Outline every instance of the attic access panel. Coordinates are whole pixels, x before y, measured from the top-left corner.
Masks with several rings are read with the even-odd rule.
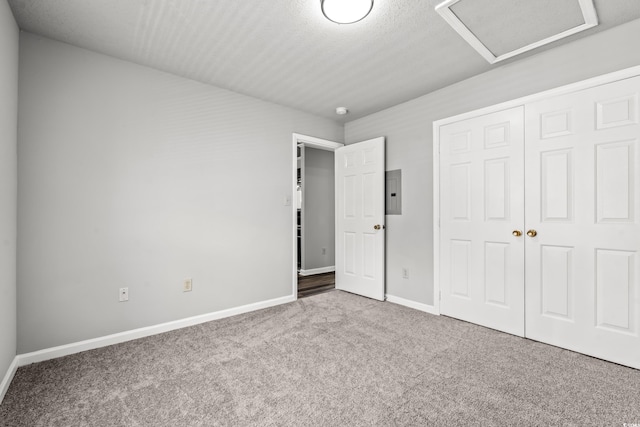
[[[498,62],[590,28],[598,24],[593,0],[447,0],[436,6],[436,10],[454,30],[458,33],[491,64]]]

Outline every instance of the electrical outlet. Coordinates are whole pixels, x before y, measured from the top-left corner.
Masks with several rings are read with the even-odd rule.
[[[183,292],[188,292],[192,291],[192,279],[190,278],[186,279],[184,279],[183,284]]]
[[[409,279],[409,273],[408,269],[403,267],[402,270],[402,277],[405,279]]]
[[[120,302],[124,302],[129,300],[129,292],[128,287],[124,287],[119,289],[119,300]]]

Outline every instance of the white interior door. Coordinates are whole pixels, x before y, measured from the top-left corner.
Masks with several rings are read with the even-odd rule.
[[[440,127],[440,309],[443,314],[520,336],[524,336],[524,237],[513,231],[522,233],[524,213],[524,174],[523,170],[524,118],[523,106],[448,124]]]
[[[385,284],[385,262],[384,258],[385,240],[384,219],[385,212],[384,199],[385,178],[384,174],[385,160],[385,139],[381,137],[339,148],[335,151],[336,235],[336,288],[378,300],[384,300]]]
[[[639,146],[640,132],[638,104],[640,95],[640,76],[526,105],[526,228],[536,231],[536,237],[527,237],[526,286],[526,337],[634,367],[640,368],[640,167]]]

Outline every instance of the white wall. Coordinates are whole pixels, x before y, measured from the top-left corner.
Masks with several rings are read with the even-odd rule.
[[[16,354],[16,250],[17,168],[16,146],[17,142],[18,84],[18,63],[19,31],[7,2],[0,0],[0,166],[0,383]]]
[[[344,127],[331,121],[22,32],[20,48],[18,239],[18,353],[27,352],[292,294],[292,207],[284,205],[285,196],[291,197],[291,137],[293,132],[342,141]],[[130,301],[118,303],[119,287],[129,287]],[[193,277],[193,292],[182,293],[182,279]]]
[[[304,205],[302,211],[304,218],[303,232],[304,236],[303,240],[305,254],[303,258],[304,262],[303,270],[309,270],[335,266],[335,178],[334,152],[309,147],[305,147],[303,184],[304,192]],[[325,254],[322,253],[322,248],[325,248]]]
[[[347,144],[380,136],[386,136],[386,170],[403,169],[403,214],[398,216],[387,216],[387,294],[428,305],[433,304],[433,285],[432,122],[436,120],[614,71],[640,64],[640,49],[637,42],[640,38],[640,20],[635,20],[621,26],[527,58],[500,66],[488,72],[408,102],[349,123],[345,124],[345,139]],[[409,268],[409,279],[402,279],[402,267]]]

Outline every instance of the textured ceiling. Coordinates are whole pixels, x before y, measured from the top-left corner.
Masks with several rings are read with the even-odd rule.
[[[9,0],[18,24],[23,30],[213,85],[344,122],[378,111],[521,58],[517,57],[491,66],[457,34],[433,9],[442,0],[376,0],[372,12],[365,20],[349,25],[337,25],[322,16],[319,0]],[[527,56],[640,17],[640,0],[594,0],[600,26],[523,55]],[[505,20],[522,16],[521,9],[535,3],[554,8],[555,0],[503,0],[497,13]],[[551,25],[533,12],[529,25],[542,33]],[[466,0],[465,13],[472,13],[475,6],[485,10],[489,1]],[[348,106],[350,114],[343,117],[334,115],[337,106]],[[497,32],[499,28],[487,28],[485,32]]]

